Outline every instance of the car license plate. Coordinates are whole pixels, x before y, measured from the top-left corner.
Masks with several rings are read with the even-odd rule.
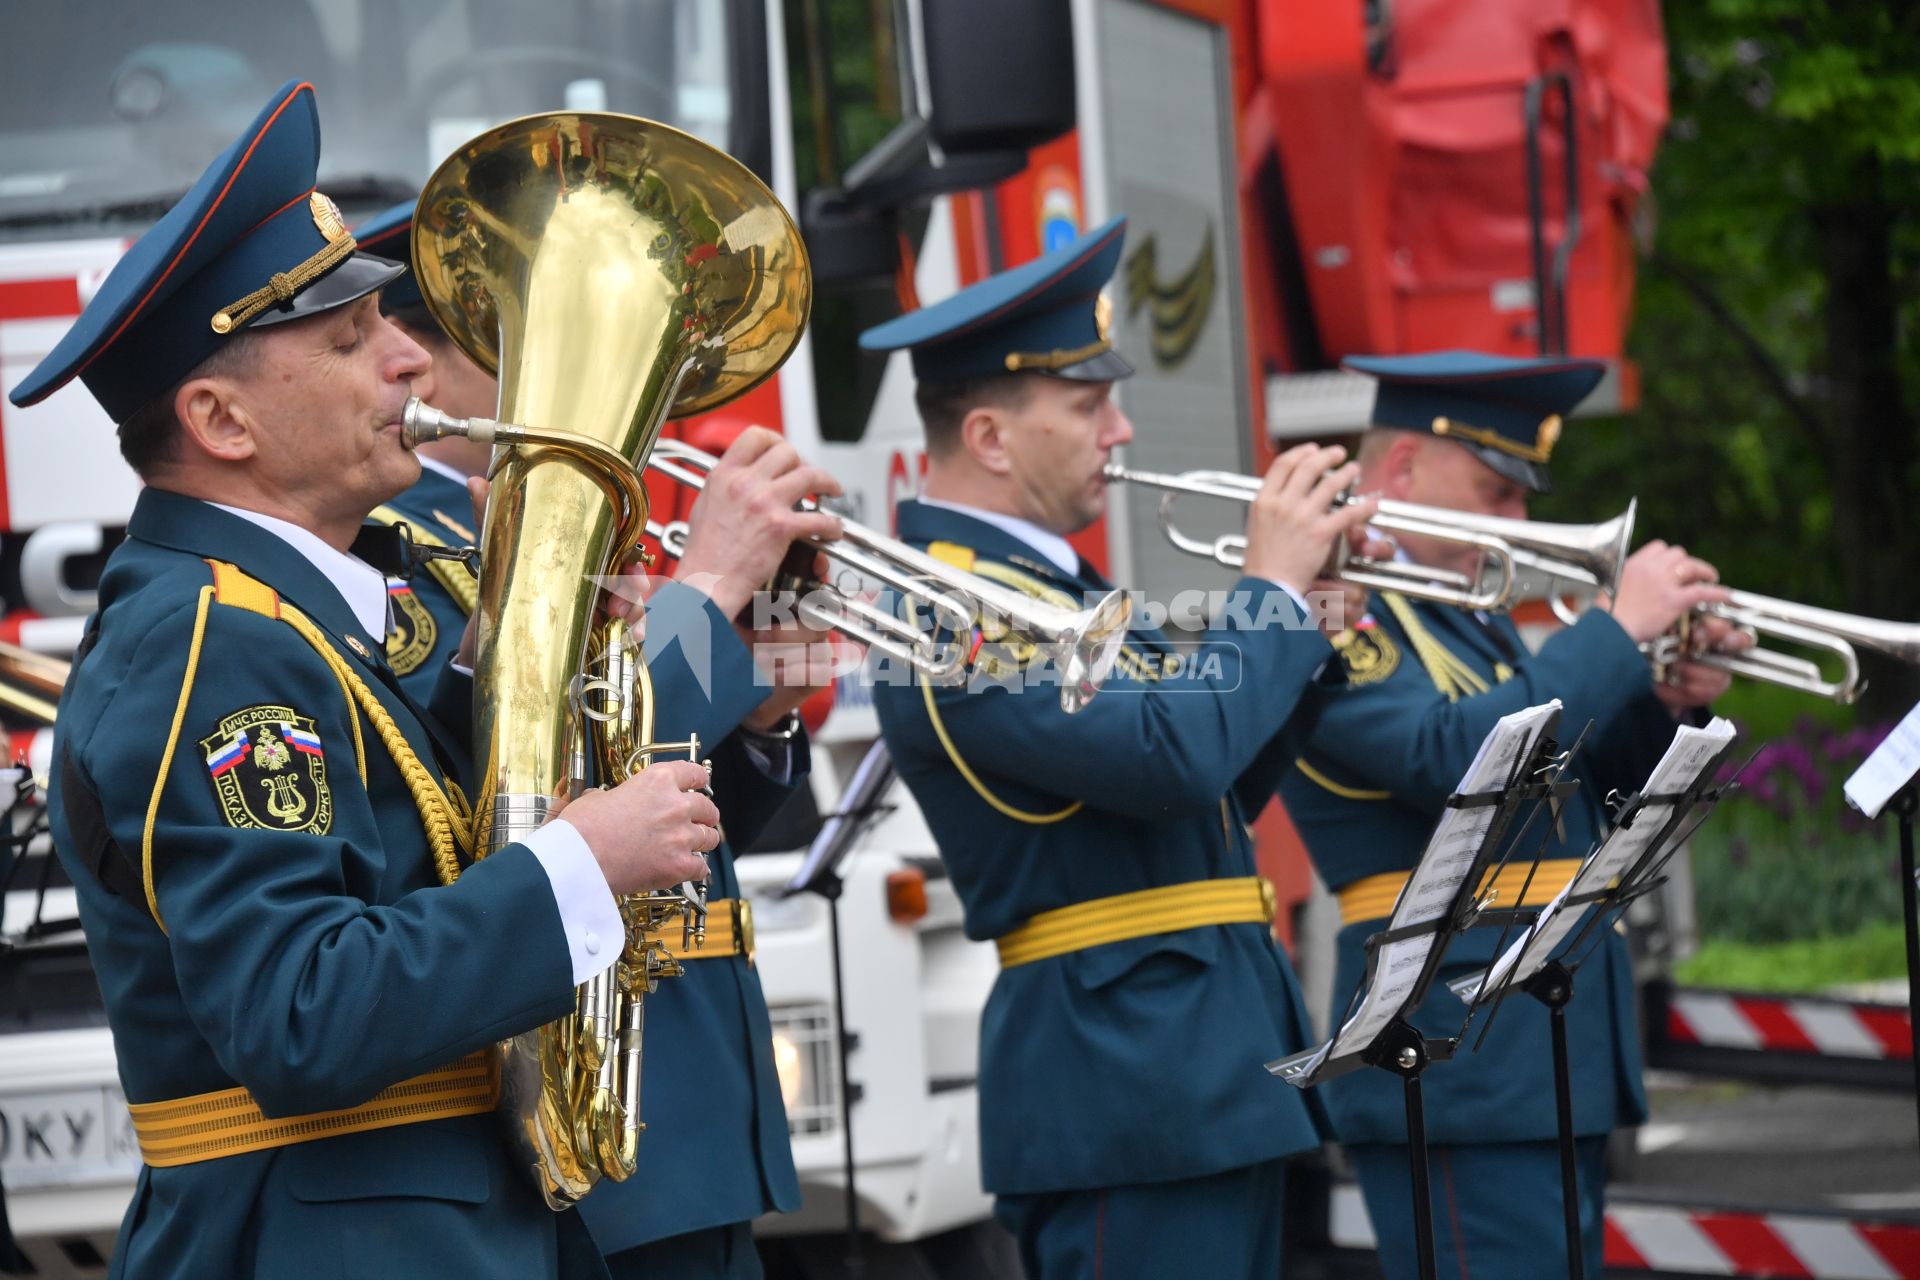
[[[132,1180],[140,1168],[141,1159],[130,1116],[119,1087],[111,1086],[0,1095],[0,1181],[8,1191]]]

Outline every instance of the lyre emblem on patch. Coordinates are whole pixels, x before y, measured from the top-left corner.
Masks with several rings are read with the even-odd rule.
[[[236,828],[324,834],[331,826],[332,802],[326,778],[324,750],[314,721],[283,705],[262,704],[245,708],[222,719],[214,733],[199,741],[226,822]]]
[[[437,625],[431,613],[408,583],[399,579],[388,579],[388,596],[390,611],[389,631],[386,637],[386,652],[389,663],[397,675],[405,676],[418,669],[431,654],[437,639]]]
[[[1345,666],[1349,685],[1365,685],[1383,681],[1396,670],[1400,659],[1400,652],[1390,637],[1376,625],[1370,625],[1363,621],[1362,626],[1344,631],[1331,641]]]

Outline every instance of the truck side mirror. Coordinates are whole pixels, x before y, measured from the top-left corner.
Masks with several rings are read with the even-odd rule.
[[[840,191],[816,189],[807,191],[802,197],[800,225],[816,285],[843,286],[891,279],[901,265],[897,216],[892,208],[854,205]]]
[[[926,106],[931,135],[946,154],[988,151],[1025,150],[1068,133],[1077,121],[1071,0],[923,0],[922,14],[929,94]]]

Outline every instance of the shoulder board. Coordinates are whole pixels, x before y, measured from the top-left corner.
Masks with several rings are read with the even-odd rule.
[[[976,554],[972,549],[959,544],[946,541],[934,541],[928,545],[927,551],[932,557],[956,568],[969,572],[973,570]]]
[[[276,619],[281,617],[280,600],[276,591],[229,563],[207,559],[213,574],[214,599],[217,603],[243,609]]]

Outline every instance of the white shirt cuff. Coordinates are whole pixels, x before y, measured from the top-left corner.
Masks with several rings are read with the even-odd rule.
[[[1271,579],[1261,578],[1266,581],[1284,591],[1300,610],[1303,616],[1312,617],[1312,612],[1304,595],[1286,583]]]
[[[533,854],[548,878],[566,936],[576,987],[610,968],[622,953],[625,939],[624,923],[612,891],[583,837],[565,819],[555,819],[520,840]]]

